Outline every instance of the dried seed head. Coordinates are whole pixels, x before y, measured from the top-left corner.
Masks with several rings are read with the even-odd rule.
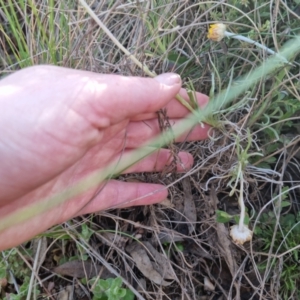
[[[234,225],[231,227],[230,234],[230,235],[233,240],[233,242],[237,244],[238,245],[242,245],[246,242],[252,240],[253,232],[249,229],[247,225],[243,225],[242,230],[240,230],[239,225]]]

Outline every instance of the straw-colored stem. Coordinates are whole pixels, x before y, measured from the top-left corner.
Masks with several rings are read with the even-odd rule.
[[[195,111],[191,106],[181,95],[177,94],[175,97],[177,100],[191,112],[195,112]]]
[[[107,35],[123,52],[138,66],[145,72],[148,76],[153,77],[157,76],[154,72],[150,71],[148,67],[147,66],[142,64],[138,59],[125,48],[111,32],[101,21],[94,12],[88,5],[84,0],[79,0],[79,1],[89,14],[100,27]]]
[[[154,72],[150,71],[150,70],[146,65],[141,63],[138,59],[125,48],[111,32],[101,21],[94,12],[88,5],[84,0],[79,0],[79,1],[89,14],[95,21],[100,27],[115,44],[142,70],[149,76],[153,78],[157,76],[158,75]],[[191,106],[183,97],[178,94],[177,93],[176,98],[177,100],[191,112],[195,111]]]

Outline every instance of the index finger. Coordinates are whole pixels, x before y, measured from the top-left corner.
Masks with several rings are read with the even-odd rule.
[[[102,75],[96,74],[89,77],[86,85],[82,85],[82,90],[77,94],[79,99],[85,100],[75,104],[80,111],[82,115],[86,116],[96,127],[101,128],[107,127],[120,122],[126,119],[133,119],[140,115],[146,115],[150,114],[155,115],[155,112],[168,104],[176,95],[180,91],[181,85],[181,80],[178,74],[166,73],[153,78],[129,77],[114,75]]]

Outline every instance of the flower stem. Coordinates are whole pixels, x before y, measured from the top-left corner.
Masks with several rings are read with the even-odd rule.
[[[252,40],[252,39],[239,35],[237,35],[233,33],[226,31],[225,31],[224,35],[227,37],[232,38],[252,44],[262,49],[268,53],[272,55],[274,55],[283,60],[284,63],[291,64],[286,60],[287,59],[281,56],[281,55],[277,53],[273,50],[269,48],[264,45],[263,45],[258,42]]]
[[[243,189],[244,184],[243,175],[241,171],[240,176],[240,189],[239,200],[238,200],[241,211],[240,213],[239,226],[239,231],[243,232],[244,225],[245,213],[245,206],[243,197],[244,187]]]

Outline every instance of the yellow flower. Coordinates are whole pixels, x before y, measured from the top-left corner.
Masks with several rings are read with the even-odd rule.
[[[215,41],[220,41],[224,38],[226,29],[226,25],[222,23],[218,23],[210,25],[210,29],[209,27],[207,38],[212,40]]]

